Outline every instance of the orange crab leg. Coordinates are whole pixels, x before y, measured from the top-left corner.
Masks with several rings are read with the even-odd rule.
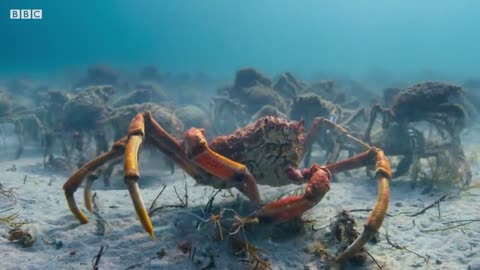
[[[68,205],[71,211],[78,220],[82,223],[87,223],[88,219],[84,213],[79,209],[75,200],[74,195],[75,192],[86,177],[105,164],[112,160],[119,157],[123,154],[124,150],[127,140],[127,138],[125,137],[116,142],[112,147],[110,151],[103,154],[99,156],[95,159],[87,163],[83,166],[69,178],[63,187]],[[91,205],[91,203],[87,202],[87,206]]]
[[[152,224],[144,205],[138,186],[138,180],[140,176],[138,166],[138,153],[141,146],[142,145],[145,132],[145,123],[143,114],[138,114],[131,122],[128,133],[130,135],[126,146],[124,160],[124,179],[127,186],[138,217],[145,230],[151,237],[153,239],[154,237]]]
[[[277,221],[286,221],[300,216],[319,202],[329,190],[329,181],[331,177],[330,173],[336,173],[362,167],[374,163],[376,167],[376,177],[378,185],[378,194],[377,201],[364,227],[364,230],[358,238],[341,254],[334,259],[339,263],[346,260],[359,251],[378,230],[382,224],[388,208],[390,194],[389,187],[389,179],[391,179],[391,173],[389,163],[383,152],[375,148],[371,148],[365,152],[346,160],[321,167],[315,164],[309,169],[304,170],[300,172],[305,178],[309,178],[304,195],[289,196],[264,206],[253,214],[252,217],[257,217],[261,219],[273,219]]]
[[[370,150],[356,157],[352,157],[350,160],[361,168],[362,160],[371,157],[374,159],[376,169],[375,173],[375,177],[377,181],[378,191],[377,200],[373,209],[367,221],[364,225],[364,229],[359,237],[341,254],[334,259],[338,262],[342,262],[359,252],[362,248],[377,232],[381,226],[386,215],[389,203],[390,194],[389,181],[392,177],[390,166],[388,160],[384,154],[384,152],[375,148],[371,148]],[[333,169],[339,170],[339,166],[335,168],[335,164],[331,164]],[[344,168],[349,166],[343,164]]]
[[[156,147],[174,161],[187,173],[193,178],[197,179],[201,178],[203,174],[200,170],[186,155],[185,151],[177,141],[175,138],[174,138],[159,125],[152,116],[150,112],[145,112],[144,115],[145,123],[147,131],[146,134],[149,143]]]
[[[255,180],[244,165],[232,161],[216,153],[208,148],[203,130],[197,129],[191,129],[186,132],[184,140],[184,149],[165,131],[161,127],[151,116],[149,112],[144,113],[139,113],[132,121],[128,133],[128,140],[125,151],[124,164],[125,181],[127,185],[138,217],[146,232],[153,238],[153,226],[144,205],[138,186],[138,180],[140,176],[138,166],[138,153],[141,146],[144,142],[144,138],[146,134],[145,129],[148,129],[148,138],[151,143],[167,154],[179,164],[184,170],[195,178],[201,177],[200,169],[206,170],[205,171],[224,180],[229,180],[238,181],[237,187],[249,197],[253,202],[259,202],[259,196]]]
[[[185,149],[190,156],[190,159],[198,166],[207,172],[225,181],[236,181],[237,183],[236,187],[250,199],[253,203],[260,203],[260,198],[255,179],[248,170],[246,166],[229,159],[215,152],[208,147],[203,129],[192,128],[187,130],[184,136],[184,143]]]
[[[224,180],[232,179],[236,174],[240,174],[246,171],[246,167],[242,164],[233,161],[224,157],[213,151],[206,146],[204,150],[191,159],[208,172],[215,175],[220,178]]]
[[[327,165],[326,168],[332,173],[336,173],[367,166],[375,162],[375,177],[377,181],[378,191],[377,201],[368,219],[360,236],[341,254],[334,259],[338,262],[343,262],[359,251],[378,230],[382,224],[388,208],[390,194],[389,185],[389,181],[392,177],[390,166],[388,160],[382,150],[372,147],[349,134],[347,130],[333,122],[323,118],[316,118],[313,126],[306,139],[306,145],[309,146],[311,138],[316,131],[320,128],[325,128],[349,140],[358,146],[367,150],[363,153],[346,160]]]
[[[320,202],[323,197],[330,190],[330,181],[331,175],[329,171],[324,167],[314,164],[304,176],[311,175],[307,184],[304,194],[302,195],[289,196],[268,204],[264,206],[253,214],[252,216],[262,219],[272,219],[276,221],[287,221],[300,216]]]

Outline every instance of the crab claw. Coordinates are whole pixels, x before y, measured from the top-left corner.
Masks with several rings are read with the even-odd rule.
[[[301,195],[288,196],[279,200],[266,205],[254,213],[253,216],[263,219],[272,219],[278,221],[287,221],[299,217],[304,213],[319,203],[324,196],[330,189],[330,184],[331,174],[327,168],[314,164],[311,169],[305,171],[305,176],[309,176],[309,181],[306,186],[305,192]]]
[[[230,181],[234,187],[247,196],[253,203],[260,203],[260,197],[254,176],[250,173],[245,165],[238,163],[223,156],[210,149],[206,141],[204,129],[191,128],[185,132],[183,144],[187,155],[195,164],[207,172],[225,181]]]
[[[238,182],[235,186],[239,191],[249,198],[250,201],[256,204],[260,204],[260,197],[257,185],[255,180],[253,176],[247,169],[246,171],[238,175],[234,178],[239,181]]]

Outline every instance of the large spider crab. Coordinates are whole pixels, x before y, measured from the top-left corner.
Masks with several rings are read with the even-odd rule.
[[[110,150],[87,163],[69,178],[63,187],[70,210],[81,223],[88,223],[88,218],[78,207],[74,198],[74,193],[85,178],[109,163],[122,158],[124,162],[124,179],[129,191],[136,212],[145,231],[154,239],[153,228],[139,191],[138,182],[140,177],[138,165],[138,153],[141,146],[147,144],[157,148],[171,158],[186,172],[201,184],[213,186],[217,188],[236,188],[256,204],[260,204],[260,196],[256,183],[274,186],[286,185],[292,183],[301,184],[306,183],[305,191],[300,195],[292,195],[264,205],[249,217],[264,220],[286,221],[299,217],[318,203],[330,189],[330,180],[332,174],[361,167],[375,165],[378,185],[378,198],[360,236],[342,253],[334,259],[338,262],[342,262],[358,252],[379,229],[386,214],[389,201],[389,182],[391,175],[389,163],[382,150],[368,146],[352,136],[343,128],[324,118],[315,118],[310,131],[304,136],[303,123],[269,116],[260,119],[240,129],[230,135],[217,137],[208,145],[203,129],[191,128],[186,131],[182,141],[178,141],[165,131],[152,117],[149,111],[136,115],[130,125],[127,136],[117,141]],[[324,166],[313,164],[310,168],[298,169],[299,164],[303,157],[305,145],[320,129],[328,129],[343,136],[364,147],[366,151],[349,159]],[[94,177],[89,177],[84,190],[86,208],[92,212],[91,186]]]
[[[382,148],[390,156],[403,156],[393,174],[394,178],[404,175],[413,166],[412,186],[416,185],[420,167],[420,158],[435,157],[438,168],[451,166],[452,171],[459,171],[459,173],[446,178],[457,178],[462,181],[461,185],[470,185],[472,174],[469,163],[465,155],[461,141],[461,134],[467,125],[469,117],[467,107],[469,103],[465,100],[463,88],[455,85],[438,82],[422,82],[414,85],[402,91],[392,89],[385,92],[386,103],[392,103],[391,107],[385,108],[377,104],[373,105],[369,122],[364,138],[366,142]],[[424,122],[434,127],[439,135],[440,139],[425,135],[418,126],[418,122]],[[382,115],[382,126],[381,131],[371,134],[378,114]],[[433,185],[433,180],[438,179],[438,175],[432,177],[425,192],[429,191]],[[446,160],[445,164],[440,164],[441,160]]]

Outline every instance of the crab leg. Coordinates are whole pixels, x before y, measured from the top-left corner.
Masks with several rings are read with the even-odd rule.
[[[306,149],[310,148],[313,142],[314,136],[321,130],[326,129],[337,134],[344,136],[353,143],[363,149],[367,150],[371,147],[362,141],[349,134],[347,130],[334,122],[324,118],[320,117],[316,117],[313,121],[312,125],[309,131],[306,135],[304,144]]]
[[[22,155],[24,148],[25,140],[24,127],[23,125],[19,120],[15,121],[15,129],[14,131],[17,136],[18,140],[18,144],[15,159],[21,158],[19,157]]]
[[[152,224],[144,205],[138,186],[138,181],[140,176],[138,166],[138,153],[144,139],[145,131],[145,122],[143,114],[138,114],[131,122],[128,132],[128,140],[125,151],[124,162],[124,179],[129,191],[137,215],[145,230],[153,239],[154,237]]]
[[[277,221],[287,221],[300,216],[319,202],[329,190],[329,181],[331,178],[331,173],[337,173],[366,166],[374,163],[376,168],[376,176],[378,187],[378,194],[377,201],[368,219],[360,236],[341,254],[334,259],[338,262],[342,262],[358,252],[378,230],[382,224],[388,207],[390,194],[388,181],[392,178],[389,163],[383,152],[375,148],[370,148],[369,150],[346,160],[331,164],[324,167],[315,164],[309,169],[305,169],[296,173],[290,172],[290,175],[293,175],[298,179],[299,172],[304,178],[309,179],[303,195],[288,196],[264,206],[249,217],[253,218],[256,217],[260,219],[273,219]]]
[[[356,121],[357,118],[362,117],[364,121],[367,121],[368,117],[367,111],[365,108],[361,108],[361,109],[356,110],[353,114],[348,117],[345,121],[341,123],[341,125],[346,126],[347,126]]]
[[[154,120],[149,112],[138,113],[131,123],[128,132],[128,136],[116,142],[110,151],[87,163],[68,179],[64,186],[65,193],[70,209],[77,219],[83,223],[87,223],[88,219],[84,213],[79,210],[73,195],[85,178],[89,175],[85,189],[85,197],[87,208],[91,211],[91,185],[97,176],[90,175],[107,163],[115,162],[124,155],[124,178],[134,205],[135,210],[146,232],[154,239],[153,226],[144,205],[138,186],[139,175],[138,160],[138,154],[141,146],[145,143],[151,144],[171,158],[186,172],[199,181],[217,175],[220,179],[235,181],[236,186],[254,202],[259,202],[259,196],[255,180],[244,165],[236,163],[214,152],[207,146],[203,132],[198,136],[185,135],[185,142],[182,146],[171,136]]]
[[[138,166],[138,153],[141,146],[144,143],[145,135],[150,143],[155,146],[175,161],[184,170],[194,178],[201,178],[202,174],[197,164],[186,155],[185,151],[176,140],[172,137],[154,120],[149,112],[137,114],[131,123],[128,133],[128,140],[125,151],[124,162],[124,178],[134,205],[135,210],[146,232],[154,239],[152,224],[144,205],[138,186],[138,180],[140,176]]]
[[[341,254],[334,259],[338,262],[344,261],[360,250],[366,243],[378,230],[382,224],[388,207],[390,194],[389,187],[389,181],[392,177],[390,166],[388,161],[383,151],[370,146],[358,139],[350,135],[347,130],[336,124],[326,119],[320,118],[316,118],[314,124],[315,128],[324,127],[344,137],[361,148],[365,148],[367,151],[343,161],[327,165],[326,168],[333,174],[370,165],[375,162],[375,177],[377,181],[378,190],[377,201],[364,227],[364,230],[358,238]],[[314,131],[310,131],[310,135]]]
[[[359,155],[355,156],[350,159],[326,166],[333,172],[339,172],[344,170],[348,170],[361,167],[367,165],[368,163],[375,162],[375,177],[377,181],[378,190],[377,201],[367,221],[364,225],[364,229],[359,237],[341,254],[334,259],[338,262],[342,262],[349,258],[361,250],[364,245],[368,242],[371,237],[375,235],[382,224],[388,208],[390,194],[389,185],[389,181],[392,177],[390,167],[388,160],[382,151],[373,147],[370,150]]]
[[[102,173],[103,175],[104,186],[107,187],[108,187],[111,185],[110,178],[112,175],[114,167],[119,164],[123,161],[123,157],[119,157],[115,159],[109,162],[109,163],[103,171]]]
[[[112,146],[111,150],[99,156],[95,159],[89,162],[84,165],[67,180],[63,187],[65,194],[67,202],[71,211],[78,220],[82,223],[87,223],[88,219],[84,213],[79,209],[75,200],[74,195],[75,192],[86,177],[108,162],[122,155],[127,141],[126,137],[118,141]]]
[[[297,195],[289,196],[263,206],[249,217],[256,217],[260,219],[263,219],[279,221],[287,221],[299,217],[304,213],[319,203],[324,196],[330,189],[330,183],[331,175],[328,169],[313,163],[312,168],[299,171],[294,175],[293,171],[286,173],[295,176],[297,183],[305,182],[298,178],[302,178],[308,180],[305,191],[302,195]]]
[[[200,173],[198,168],[189,160],[185,153],[185,151],[177,141],[177,140],[168,134],[153,118],[149,112],[145,112],[144,116],[147,133],[148,142],[156,147],[161,151],[167,156],[173,160],[187,173],[194,178],[200,177]]]
[[[205,137],[203,129],[191,128],[185,133],[184,140],[185,149],[191,160],[199,167],[222,180],[235,182],[235,187],[237,188],[249,198],[253,203],[260,203],[260,198],[255,180],[245,165],[238,163],[219,154],[209,148]]]
[[[371,109],[369,122],[365,133],[364,138],[367,143],[371,143],[371,132],[375,123],[378,114],[382,114],[382,128],[386,128],[388,127],[391,120],[391,119],[395,117],[394,113],[392,110],[383,107],[378,104],[376,104]]]
[[[92,188],[94,181],[95,181],[99,178],[101,174],[104,176],[104,180],[109,178],[113,168],[116,164],[117,164],[122,161],[122,156],[118,156],[113,158],[106,163],[105,166],[103,166],[96,170],[91,174],[87,176],[87,180],[85,184],[84,191],[84,198],[85,206],[89,212],[93,212]],[[109,170],[111,171],[106,171]]]

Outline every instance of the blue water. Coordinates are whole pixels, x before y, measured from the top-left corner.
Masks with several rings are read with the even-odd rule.
[[[307,75],[324,72],[354,75],[382,74],[386,76],[403,76],[416,73],[435,73],[466,77],[475,76],[480,68],[480,1],[471,0],[449,1],[434,0],[370,1],[365,0],[345,1],[306,1],[256,0],[126,1],[1,0],[0,5],[0,75],[20,74],[24,73],[43,74],[83,68],[94,63],[102,63],[125,69],[135,69],[147,64],[155,64],[165,71],[181,72],[200,71],[231,77],[235,69],[246,66],[254,66],[263,71],[272,74],[288,70]],[[43,8],[43,21],[9,20],[10,8]]]

